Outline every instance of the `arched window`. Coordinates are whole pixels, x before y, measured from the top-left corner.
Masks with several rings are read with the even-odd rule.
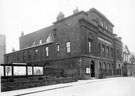
[[[108,69],[110,69],[110,63],[108,63]]]
[[[49,47],[45,47],[45,52],[46,56],[49,56]]]
[[[106,63],[104,61],[104,69],[106,69]]]
[[[89,52],[92,52],[92,40],[89,39],[89,45],[88,43],[89,47]]]
[[[99,69],[102,69],[102,65],[100,61],[99,64]]]
[[[34,40],[32,45],[34,46],[35,45],[35,41]]]
[[[54,36],[50,33],[47,38],[46,41],[46,43],[50,43],[54,41]]]
[[[88,50],[91,54],[93,47],[93,36],[90,32],[88,35],[89,35],[88,38]]]
[[[57,43],[56,46],[57,44],[57,52],[61,51],[60,50],[60,44]]]
[[[40,38],[39,44],[42,44],[42,40]]]

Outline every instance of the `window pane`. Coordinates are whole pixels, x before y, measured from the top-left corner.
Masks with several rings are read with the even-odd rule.
[[[71,51],[70,46],[70,42],[68,42],[66,43],[67,53],[70,53]]]
[[[70,47],[67,48],[67,53],[71,52],[70,51]]]
[[[5,66],[5,70],[6,76],[11,76],[12,74],[12,66]]]
[[[60,51],[60,46],[61,45],[57,44],[57,51]]]
[[[4,66],[0,66],[0,76],[4,76]]]
[[[38,49],[36,49],[35,52],[38,53]]]
[[[34,75],[43,75],[43,67],[34,67]]]
[[[32,75],[32,67],[28,67],[28,75]]]
[[[42,40],[41,41],[40,39],[39,44],[42,44]]]
[[[70,47],[70,42],[67,42],[67,47]]]
[[[90,68],[86,68],[86,73],[89,74],[90,74]]]
[[[14,75],[26,75],[26,67],[22,66],[14,66]]]
[[[89,42],[89,52],[91,52],[91,46],[92,48],[91,44],[92,45],[90,41]]]
[[[46,56],[49,56],[49,50],[47,46],[45,50],[46,50]]]

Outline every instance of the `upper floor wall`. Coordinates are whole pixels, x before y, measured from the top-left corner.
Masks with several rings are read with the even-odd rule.
[[[81,32],[80,25],[78,20],[82,18],[88,19],[87,18],[87,14],[85,12],[81,11],[82,12],[78,12],[66,18],[63,18],[55,22],[54,22],[55,38],[55,42],[57,45],[58,43],[60,47],[60,51],[56,53],[56,58],[60,58],[67,57],[75,56],[81,54],[81,43],[80,45],[81,39]],[[70,52],[67,52],[67,43],[70,43]]]
[[[51,43],[47,43],[49,44],[44,44],[32,47],[27,48],[17,51],[15,51],[11,53],[5,54],[5,61],[4,59],[5,63],[6,64],[10,64],[19,63],[23,63],[32,64],[32,63],[34,64],[38,62],[52,60],[54,57],[53,44]]]
[[[115,36],[114,39],[114,49],[115,47],[114,53],[115,61],[119,61],[122,62],[123,60],[123,55],[122,57],[123,53],[123,44],[119,38]]]
[[[94,8],[91,8],[93,9],[89,9],[91,10],[87,12],[89,21],[93,23],[95,26],[99,26],[100,30],[103,30],[107,33],[113,33],[113,28],[114,26],[104,15]]]
[[[4,55],[6,52],[6,39],[5,35],[0,35],[0,64],[3,64],[4,62]]]

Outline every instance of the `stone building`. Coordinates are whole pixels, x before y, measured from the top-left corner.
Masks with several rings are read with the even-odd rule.
[[[127,46],[128,45],[123,45],[123,62],[131,63],[129,57],[130,59],[130,52]]]
[[[3,64],[4,62],[4,55],[6,52],[6,39],[5,35],[0,35],[0,64]]]
[[[81,79],[98,78],[106,76],[110,76],[114,75],[114,73],[117,75],[117,71],[113,73],[113,70],[118,69],[120,69],[122,60],[122,45],[121,38],[116,36],[117,35],[113,33],[113,28],[114,26],[104,15],[94,8],[93,8],[86,12],[82,11],[77,10],[79,9],[74,10],[73,15],[66,17],[64,15],[61,11],[57,16],[57,20],[50,26],[29,34],[24,35],[23,32],[21,37],[19,38],[20,42],[20,50],[5,55],[5,63],[9,64],[20,63],[25,63],[28,65],[39,66],[37,65],[43,66],[44,70],[47,70],[47,68],[58,69],[62,70],[62,75],[71,76],[75,76]],[[44,72],[45,76],[46,72]]]
[[[127,45],[123,45],[123,75],[126,76],[135,76],[135,57],[134,53],[130,52]]]

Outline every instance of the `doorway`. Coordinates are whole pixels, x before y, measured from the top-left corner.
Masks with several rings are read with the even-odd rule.
[[[90,66],[91,70],[91,77],[95,77],[95,66],[94,61],[91,61],[91,68]]]

